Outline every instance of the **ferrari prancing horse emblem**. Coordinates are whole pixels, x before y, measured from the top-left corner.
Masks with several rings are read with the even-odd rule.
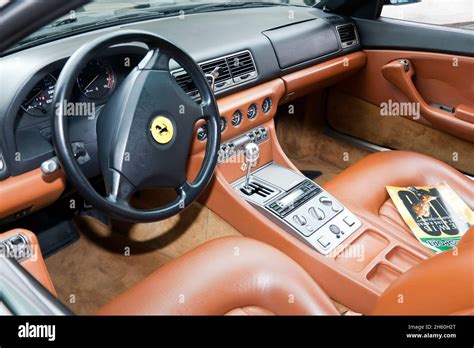
[[[150,131],[153,138],[157,143],[161,144],[165,144],[169,143],[172,139],[174,134],[174,128],[172,122],[167,117],[163,116],[158,116],[153,119],[151,124]]]

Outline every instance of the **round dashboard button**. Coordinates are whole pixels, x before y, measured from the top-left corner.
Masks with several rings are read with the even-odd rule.
[[[204,141],[207,137],[207,124],[206,126],[205,124],[198,128],[197,133],[197,139],[200,141]]]
[[[236,110],[233,114],[231,118],[231,123],[233,127],[237,127],[238,126],[242,123],[243,119],[243,115],[241,111],[242,110]]]
[[[258,106],[254,103],[250,105],[247,111],[247,118],[251,120],[255,119],[257,117],[258,111]]]
[[[341,231],[339,227],[333,224],[329,226],[330,231],[335,234],[338,235]]]

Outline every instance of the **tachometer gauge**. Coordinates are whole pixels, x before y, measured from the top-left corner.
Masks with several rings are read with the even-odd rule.
[[[55,90],[56,78],[52,75],[48,73],[42,80],[38,82],[27,96],[25,100],[21,106],[24,111],[33,116],[39,117],[46,116],[51,108],[51,103],[52,105]]]
[[[109,63],[102,60],[91,60],[85,67],[78,76],[77,81],[79,88],[86,97],[96,100],[105,98],[112,92],[115,86],[115,75]]]

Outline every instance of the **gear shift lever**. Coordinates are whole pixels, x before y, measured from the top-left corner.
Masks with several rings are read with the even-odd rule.
[[[251,169],[255,164],[259,158],[260,150],[258,145],[252,142],[249,143],[244,146],[245,158],[245,160],[247,164],[247,170],[244,187],[242,187],[242,190],[245,194],[250,195],[252,194],[252,190],[250,186],[250,179]]]

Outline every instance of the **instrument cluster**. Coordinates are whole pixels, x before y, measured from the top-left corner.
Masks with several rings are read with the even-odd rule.
[[[79,100],[83,100],[95,102],[102,104],[106,102],[117,86],[140,61],[141,57],[137,55],[121,55],[94,59],[88,62],[78,76],[75,85],[72,98]],[[47,74],[33,87],[21,104],[21,109],[30,116],[39,117],[44,117],[50,115],[55,92],[56,80],[60,73],[60,69]]]

